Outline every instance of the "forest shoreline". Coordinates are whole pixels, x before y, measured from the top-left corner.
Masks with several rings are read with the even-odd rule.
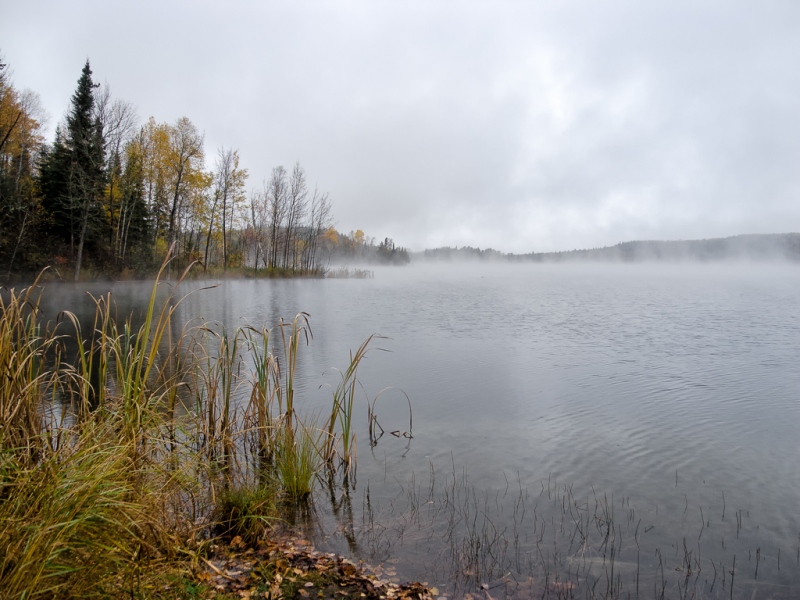
[[[47,118],[35,92],[16,90],[0,53],[0,281],[29,282],[48,264],[62,280],[153,279],[166,255],[174,257],[173,269],[194,263],[226,273],[233,268],[262,278],[260,266],[269,265],[269,277],[320,275],[328,261],[369,260],[397,263],[408,262],[408,252],[387,237],[377,240],[359,229],[346,233],[335,230],[332,198],[311,180],[298,159],[289,169],[279,164],[259,186],[248,190],[249,171],[242,166],[238,149],[219,146],[212,166],[208,164],[204,133],[185,115],[171,122],[158,122],[152,117],[141,123],[133,103],[112,96],[109,86],[96,84],[87,59],[63,120],[57,124],[53,141],[45,140]]]

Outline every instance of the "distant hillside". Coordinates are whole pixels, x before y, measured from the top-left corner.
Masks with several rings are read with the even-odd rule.
[[[737,260],[754,260],[758,261],[777,260],[800,261],[800,233],[757,234],[698,240],[660,241],[636,241],[624,242],[608,247],[557,252],[517,254],[507,254],[491,249],[483,250],[471,247],[430,249],[413,255],[414,260],[471,260],[517,262],[608,261],[630,262],[661,261],[675,262],[690,261],[707,262]]]

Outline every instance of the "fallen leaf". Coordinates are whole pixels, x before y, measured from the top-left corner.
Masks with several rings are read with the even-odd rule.
[[[237,536],[235,537],[234,537],[230,544],[231,547],[236,548],[243,548],[245,545],[241,537],[242,536]]]

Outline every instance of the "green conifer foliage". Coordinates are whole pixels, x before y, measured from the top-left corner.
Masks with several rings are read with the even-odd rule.
[[[63,247],[67,246],[75,267],[75,279],[79,277],[84,257],[101,254],[102,248],[102,198],[105,184],[104,143],[102,127],[94,112],[94,103],[92,73],[88,59],[71,100],[71,108],[66,120],[66,132],[58,136],[52,150],[48,155],[42,170],[42,189],[45,196],[44,205],[50,214],[52,225],[51,231]]]

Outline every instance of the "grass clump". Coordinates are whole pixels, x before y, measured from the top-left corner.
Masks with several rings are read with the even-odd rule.
[[[320,452],[321,438],[325,433],[316,428],[302,425],[298,428],[282,428],[277,438],[277,451],[275,455],[275,470],[282,487],[290,498],[295,500],[307,498],[311,494],[314,479],[322,464],[322,458]]]
[[[41,598],[82,596],[101,588],[137,562],[141,553],[154,547],[153,522],[148,513],[128,447],[115,442],[107,426],[89,424],[77,442],[50,453],[35,464],[24,465],[17,461],[13,451],[5,450],[0,458],[2,462],[3,482],[0,492],[0,585],[6,598]]]
[[[221,491],[216,499],[213,519],[215,523],[215,529],[218,534],[228,539],[241,538],[246,544],[254,544],[268,532],[277,518],[278,513],[276,502],[278,491],[275,486],[254,484],[227,488]]]

